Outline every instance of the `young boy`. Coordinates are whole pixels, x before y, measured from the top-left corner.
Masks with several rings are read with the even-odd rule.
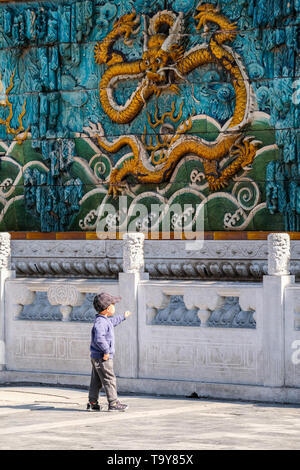
[[[87,408],[90,411],[100,411],[100,406],[98,402],[99,392],[103,385],[105,390],[108,402],[108,411],[124,411],[129,407],[119,402],[117,392],[116,378],[113,366],[113,356],[115,351],[114,344],[114,327],[126,319],[132,313],[128,311],[121,315],[111,318],[115,312],[115,303],[119,302],[122,298],[112,296],[107,293],[100,293],[94,297],[93,305],[97,313],[91,334],[91,341],[90,348],[92,369]]]

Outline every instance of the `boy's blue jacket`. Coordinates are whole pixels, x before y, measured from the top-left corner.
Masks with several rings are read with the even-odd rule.
[[[110,317],[106,317],[102,315],[97,314],[95,320],[91,333],[91,340],[90,349],[91,357],[97,359],[102,359],[104,354],[109,354],[111,359],[113,357],[115,350],[115,346],[114,327],[120,323],[125,320],[124,314],[116,316]]]

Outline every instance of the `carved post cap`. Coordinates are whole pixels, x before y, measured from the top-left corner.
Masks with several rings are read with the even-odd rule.
[[[290,274],[289,270],[290,252],[290,238],[288,234],[284,233],[273,233],[268,235],[268,274],[271,275],[281,276]]]
[[[2,269],[6,269],[10,270],[11,268],[11,251],[10,238],[11,240],[10,234],[6,232],[2,232],[1,234],[0,232],[0,270]]]
[[[123,234],[123,272],[128,273],[144,273],[144,240],[145,236],[141,233],[130,232]]]

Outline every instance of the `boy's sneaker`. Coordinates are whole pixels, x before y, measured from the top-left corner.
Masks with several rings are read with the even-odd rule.
[[[120,403],[119,401],[115,401],[114,403],[109,404],[108,411],[125,411],[128,407],[128,405]]]
[[[87,411],[100,411],[101,409],[100,405],[99,405],[98,401],[94,402],[90,402],[90,400],[87,404]]]

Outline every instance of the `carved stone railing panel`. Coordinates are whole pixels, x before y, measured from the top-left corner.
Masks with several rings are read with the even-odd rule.
[[[82,304],[74,306],[59,304],[61,303],[51,304],[49,301],[49,292],[31,292],[33,296],[30,303],[23,303],[19,304],[19,314],[18,318],[21,320],[33,320],[56,321],[66,320],[70,321],[93,322],[95,315],[95,310],[93,306],[93,299],[95,295],[91,293],[85,294],[80,293],[80,294],[84,300]]]
[[[13,306],[14,315],[16,320],[49,321],[90,322],[94,320],[95,314],[95,310],[93,306],[93,300],[96,293],[99,292],[99,283],[89,284],[90,281],[82,281],[82,285],[73,285],[69,282],[61,283],[53,282],[52,280],[36,282],[27,281],[23,284],[21,280],[17,280],[16,291],[12,297],[10,293],[9,301]],[[114,284],[114,288],[111,284],[105,287],[114,294],[117,284]]]
[[[52,305],[49,301],[47,292],[32,292],[33,295],[32,300],[29,304],[18,304],[18,319],[22,320],[57,321],[67,320],[73,322],[93,322],[95,315],[95,310],[93,306],[93,299],[95,294],[90,293],[86,294],[82,294],[84,299],[82,305],[76,306],[61,305],[61,304]]]
[[[234,285],[206,286],[205,283],[192,286],[184,283],[176,285],[175,281],[169,283],[165,281],[160,285],[159,283],[152,285],[145,286],[144,290],[146,309],[146,324],[152,325],[202,326],[200,328],[216,327],[256,329],[256,289],[254,284],[250,285],[252,287],[235,287]]]

